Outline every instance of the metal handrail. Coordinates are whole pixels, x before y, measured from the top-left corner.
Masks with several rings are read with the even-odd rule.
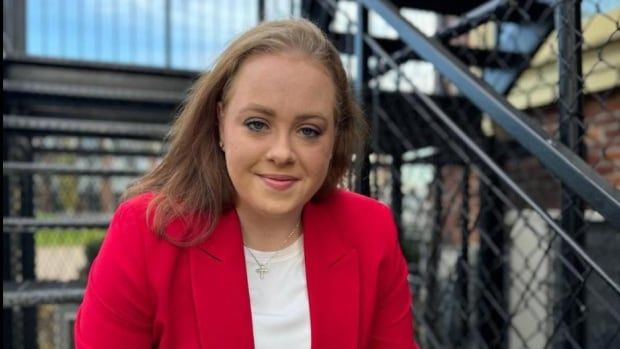
[[[520,197],[532,207],[541,217],[592,269],[597,275],[617,293],[620,294],[620,286],[596,263],[591,258],[583,249],[549,214],[549,213],[538,204],[498,165],[466,134],[460,128],[432,99],[425,95],[415,92],[430,111],[445,125],[488,167],[508,186]],[[409,95],[403,95],[405,99],[425,120],[429,121],[431,126],[447,143],[455,153],[464,159],[468,159],[468,155],[451,141],[449,136],[439,126],[432,122],[431,115],[423,108],[415,103]],[[399,69],[397,65],[381,47],[370,36],[365,35],[365,42],[377,54],[395,69]],[[413,84],[407,77],[402,78],[413,86]],[[479,173],[482,180],[487,178],[481,173]],[[561,255],[560,256],[562,262],[567,263]],[[501,193],[495,192],[496,195],[502,197]],[[510,201],[504,199],[505,203]]]
[[[384,0],[359,0],[360,4],[379,15],[398,32],[401,39],[419,56],[432,63],[439,72],[446,77],[481,110],[485,112],[531,153],[569,188],[603,216],[613,226],[620,229],[620,192],[612,187],[607,181],[567,147],[549,137],[544,130],[524,113],[515,108],[502,96],[496,92],[483,81],[475,76],[444,47],[435,39],[427,37],[407,21],[392,4]]]
[[[469,159],[468,155],[451,141],[449,136],[434,121],[429,112],[430,111],[452,132],[487,166],[507,185],[520,197],[532,207],[541,217],[590,267],[590,271],[594,271],[601,279],[617,293],[620,294],[620,286],[596,263],[591,258],[575,241],[571,236],[567,234],[549,214],[548,212],[539,205],[513,181],[508,174],[499,166],[466,134],[452,120],[431,98],[423,94],[418,93],[414,87],[414,91],[425,105],[428,110],[419,105],[412,100],[411,96],[403,95],[408,103],[426,120],[430,122],[430,126],[441,136],[458,156],[464,159]],[[364,41],[374,53],[378,55],[389,65],[394,69],[399,69],[398,64],[381,47],[371,36],[364,34],[363,37]],[[413,84],[407,77],[401,77],[406,81],[413,86]],[[563,263],[567,263],[563,256],[559,256]],[[502,193],[495,192],[499,197],[503,197]],[[480,173],[481,179],[485,179],[484,174]],[[509,202],[506,198],[504,201]]]

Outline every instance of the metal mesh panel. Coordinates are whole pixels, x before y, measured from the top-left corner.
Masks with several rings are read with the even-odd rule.
[[[464,97],[449,78],[436,73],[436,84],[429,90],[407,66],[420,61],[409,48],[390,50],[391,43],[365,35],[370,43],[369,91],[371,97],[365,100],[373,131],[369,181],[371,195],[399,208],[396,213],[402,233],[402,247],[410,263],[418,339],[424,348],[566,348],[614,348],[620,344],[620,272],[614,257],[620,242],[618,229],[574,194],[533,154]],[[616,134],[620,124],[618,50],[620,9],[608,2],[586,1],[580,7],[531,1],[504,3],[505,7],[473,12],[469,23],[465,17],[438,16],[438,31],[429,34],[439,40],[473,72],[544,128],[550,137],[566,144],[613,187],[619,188],[620,163],[614,151],[620,138]],[[443,120],[450,120],[500,168],[496,172]],[[355,23],[358,15],[327,1],[331,10]],[[419,94],[424,92],[444,112],[441,118]]]
[[[409,263],[417,337],[423,348],[614,348],[620,346],[620,268],[616,257],[620,240],[618,229],[575,194],[530,151],[463,95],[450,76],[444,76],[399,41],[397,32],[371,11],[368,32],[364,32],[369,57],[360,95],[372,127],[370,153],[361,179],[352,172],[347,185],[367,181],[369,194],[392,205],[401,234],[401,245]],[[460,15],[447,15],[404,8],[400,12],[429,36],[433,36],[476,75],[544,129],[551,140],[564,143],[612,187],[620,189],[620,8],[611,0],[591,0],[579,2],[521,1],[491,1]],[[5,130],[4,179],[4,240],[13,247],[3,256],[10,277],[3,294],[4,311],[11,314],[11,347],[60,347],[71,345],[63,328],[49,325],[71,312],[64,304],[79,301],[89,261],[96,253],[110,215],[123,188],[137,175],[152,167],[163,150],[160,142],[135,138],[110,122],[110,132],[124,132],[120,138],[59,135],[56,128],[69,128],[73,133],[102,131],[59,123],[43,132]],[[326,27],[337,44],[351,77],[360,82],[356,65],[362,58],[355,55],[353,36],[359,29],[355,2],[322,0],[312,4],[296,1],[266,1],[264,19],[282,18],[289,11],[310,16],[326,12],[333,16]],[[139,53],[134,61],[103,55],[98,60],[188,67],[187,57],[175,58],[171,48],[150,58]],[[185,52],[201,45],[191,29],[171,26],[184,38],[174,50]],[[135,13],[138,2],[111,5],[113,12]],[[133,33],[129,40],[144,41],[151,51],[159,44]],[[4,112],[37,113],[23,104]],[[189,13],[186,2],[171,9],[179,13]],[[44,49],[47,44],[34,42],[29,49]],[[108,33],[98,49],[118,33]],[[327,17],[313,18],[319,25]],[[68,48],[57,55],[67,56]]]

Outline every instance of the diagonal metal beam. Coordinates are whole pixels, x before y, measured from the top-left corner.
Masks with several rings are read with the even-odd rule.
[[[506,99],[495,91],[487,84],[469,72],[468,68],[460,62],[445,48],[437,40],[427,37],[408,22],[391,3],[384,0],[359,0],[363,5],[377,13],[399,33],[401,39],[421,57],[434,64],[436,69],[458,87],[462,94],[466,96],[479,108],[485,112],[508,132],[524,147],[540,160],[542,164],[546,167],[568,187],[580,196],[594,209],[604,216],[609,223],[620,230],[620,192],[614,188],[585,162],[564,145],[550,138],[540,126],[530,119],[528,115],[510,105]]]

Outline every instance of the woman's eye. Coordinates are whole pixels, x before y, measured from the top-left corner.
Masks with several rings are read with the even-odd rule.
[[[301,134],[306,137],[313,138],[314,138],[320,135],[320,131],[319,131],[314,128],[308,127],[304,127],[300,129]]]
[[[251,131],[258,132],[264,130],[267,126],[264,122],[256,120],[252,120],[245,123],[246,127],[250,129]]]

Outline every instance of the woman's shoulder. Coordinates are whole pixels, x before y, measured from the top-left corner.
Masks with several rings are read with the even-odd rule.
[[[361,229],[367,231],[386,230],[384,229],[394,227],[391,209],[384,203],[372,198],[356,193],[340,189],[338,189],[324,202],[324,209],[332,219],[338,221],[339,225],[347,227],[347,230],[352,230]]]
[[[130,212],[134,214],[140,214],[138,213],[146,214],[146,211],[150,203],[155,197],[155,193],[151,192],[145,192],[129,198],[121,202],[118,207],[116,211]]]
[[[136,227],[146,228],[152,226],[153,216],[149,210],[154,209],[150,205],[156,195],[154,192],[146,192],[128,198],[120,203],[115,212],[114,218],[121,218],[124,220],[128,220],[132,222],[132,224],[137,224]]]
[[[172,216],[168,218],[157,217],[157,215],[162,213],[158,211],[160,202],[152,202],[156,199],[157,194],[153,192],[147,192],[132,197],[122,202],[119,206],[114,216],[115,219],[124,221],[126,225],[130,225],[141,232],[140,233],[149,240],[153,240],[158,244],[174,246],[173,240],[182,243],[192,240],[208,227],[209,220],[207,215],[194,215],[186,214],[179,216]],[[158,229],[158,224],[163,224],[162,229]],[[157,220],[161,219],[161,223]]]
[[[128,230],[132,232],[143,231],[148,227],[147,218],[147,213],[148,207],[154,196],[154,193],[143,193],[123,201],[119,204],[113,215],[108,229],[108,233],[120,231],[124,232]]]
[[[389,213],[390,209],[385,203],[370,197],[343,189],[336,189],[325,201],[326,205],[330,206],[331,209],[350,211],[355,214],[359,214],[361,211],[371,213]]]
[[[324,211],[337,228],[338,234],[358,248],[358,252],[378,256],[387,254],[396,243],[398,234],[393,218],[391,209],[384,203],[372,198],[354,192],[338,189],[326,200],[323,207]]]

